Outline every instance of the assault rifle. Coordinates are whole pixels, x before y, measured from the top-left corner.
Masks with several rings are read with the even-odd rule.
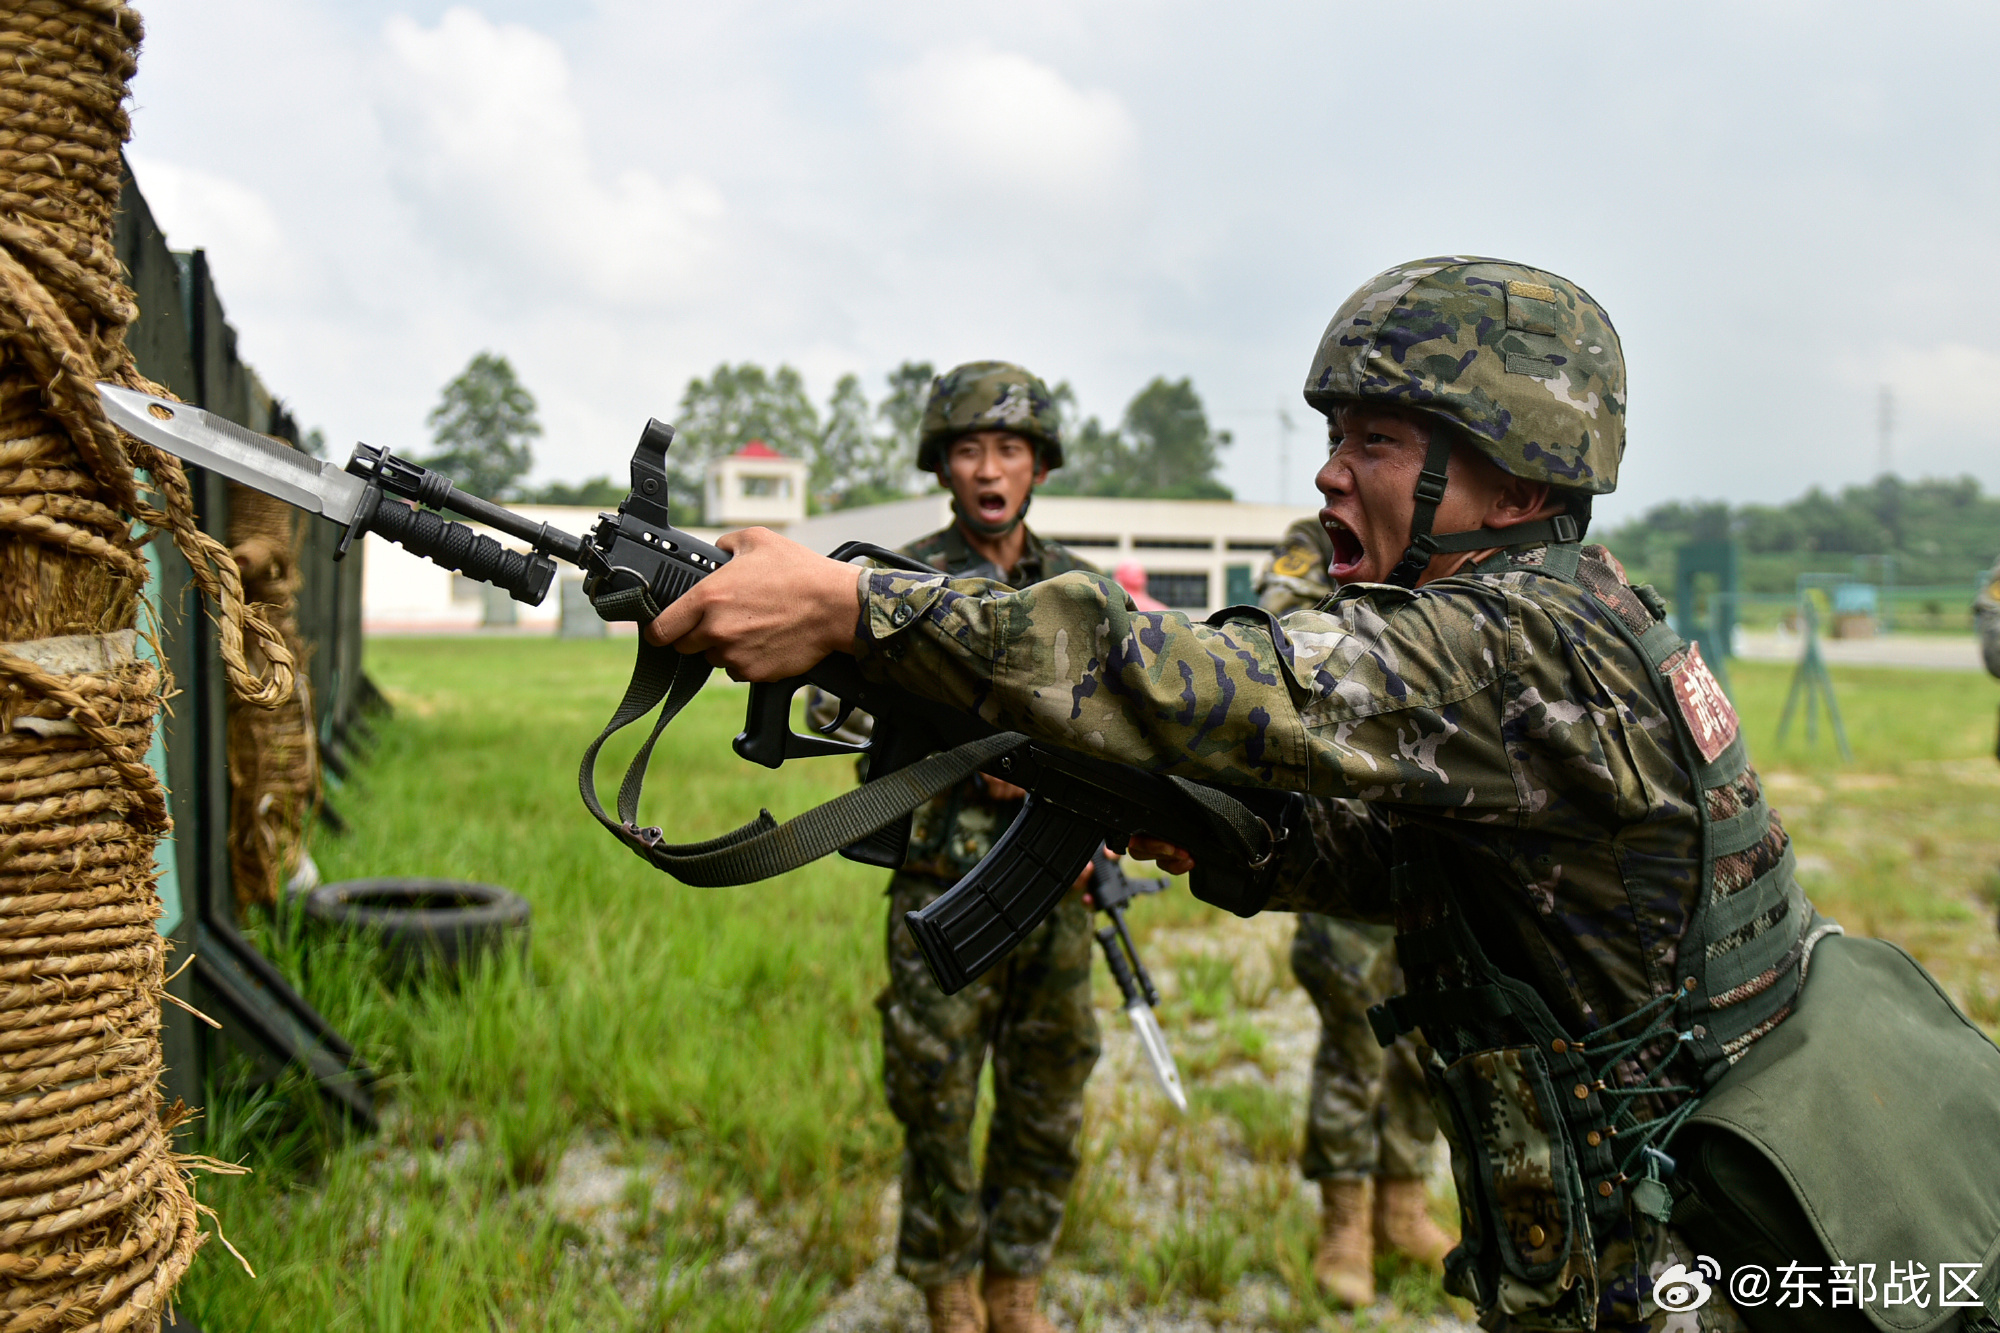
[[[1159,995],[1133,944],[1123,911],[1135,896],[1160,892],[1168,886],[1165,880],[1128,877],[1119,861],[1100,849],[1092,858],[1093,873],[1087,890],[1097,910],[1104,911],[1112,923],[1095,933],[1124,1001],[1124,1007],[1165,1095],[1183,1113],[1189,1107],[1175,1061],[1156,1016]]]
[[[647,644],[642,633],[633,678],[615,717],[585,752],[578,786],[593,815],[636,854],[685,883],[706,887],[743,884],[785,872],[835,850],[862,863],[898,868],[904,859],[911,811],[937,792],[979,770],[1027,789],[1021,812],[984,859],[952,889],[905,920],[942,990],[954,993],[1000,960],[1046,917],[1102,844],[1122,851],[1133,834],[1150,833],[1190,849],[1201,863],[1210,902],[1254,902],[1247,881],[1276,851],[1289,805],[1261,801],[1269,820],[1220,790],[1111,763],[994,728],[971,715],[863,676],[851,655],[834,654],[803,676],[751,687],[745,727],[733,744],[738,755],[774,769],[790,759],[839,754],[866,756],[868,782],[781,826],[768,815],[705,843],[668,844],[660,827],[639,825],[637,809],[647,765],[659,735],[708,677],[707,661]],[[100,383],[98,393],[113,424],[163,450],[346,526],[336,559],[363,533],[374,532],[414,553],[535,605],[547,597],[560,559],[582,571],[584,589],[601,618],[645,624],[731,558],[728,553],[671,525],[666,457],[675,429],[649,420],[631,457],[629,495],[582,537],[563,532],[458,489],[448,478],[362,443],[344,467],[319,461],[190,405]],[[594,762],[607,737],[659,707],[659,717],[621,784],[614,820],[596,797]],[[792,730],[793,697],[810,684],[841,702],[837,717],[808,734]],[[830,554],[930,574],[938,571],[868,543],[847,543]],[[833,735],[856,707],[875,719],[871,737],[855,743]],[[527,543],[523,553],[440,515],[445,509]]]

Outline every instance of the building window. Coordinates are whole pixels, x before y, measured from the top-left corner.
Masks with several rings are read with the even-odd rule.
[[[1148,570],[1147,591],[1168,607],[1178,609],[1199,609],[1209,605],[1209,577],[1207,573],[1156,572]]]
[[[761,498],[776,497],[789,492],[789,486],[785,484],[788,479],[782,477],[769,475],[746,475],[741,477],[741,494],[747,498]]]
[[[1135,549],[1213,550],[1215,544],[1213,538],[1134,538],[1132,543]]]
[[[1256,602],[1252,566],[1245,564],[1232,564],[1225,567],[1226,599],[1229,605],[1248,605]]]

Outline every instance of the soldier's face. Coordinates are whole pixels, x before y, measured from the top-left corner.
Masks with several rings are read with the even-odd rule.
[[[1408,547],[1415,508],[1415,488],[1431,439],[1430,424],[1421,416],[1367,407],[1345,407],[1329,417],[1329,458],[1315,479],[1326,502],[1319,515],[1335,551],[1328,573],[1336,584],[1385,581]],[[1447,493],[1433,520],[1433,531],[1443,533],[1479,528],[1496,492],[1494,481],[1475,465],[1484,459],[1466,460],[1463,449],[1455,449],[1447,470]]]
[[[1047,469],[1039,466],[1033,442],[1009,431],[985,430],[962,436],[949,446],[940,482],[952,491],[962,510],[990,523],[1005,523],[1014,517],[1034,487],[1046,479]]]

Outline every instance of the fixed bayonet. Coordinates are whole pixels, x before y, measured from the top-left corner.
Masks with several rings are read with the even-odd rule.
[[[1112,923],[1095,933],[1124,1000],[1124,1009],[1164,1093],[1177,1109],[1185,1113],[1188,1103],[1175,1060],[1155,1014],[1159,995],[1134,946],[1124,915],[1125,906],[1136,896],[1163,891],[1167,882],[1154,879],[1135,879],[1126,875],[1118,860],[1101,847],[1091,860],[1093,869],[1088,891],[1096,907],[1110,917]]]
[[[321,461],[196,406],[101,382],[96,387],[109,421],[124,431],[177,458],[341,524],[346,529],[335,558],[344,555],[355,538],[370,530],[431,561],[507,590],[515,600],[539,605],[554,580],[553,556],[593,571],[596,552],[589,542],[460,491],[447,478],[368,445],[359,445],[345,467]],[[453,511],[529,543],[530,552],[513,551],[462,524],[446,520],[422,506]]]
[[[322,462],[193,405],[154,397],[105,382],[96,386],[107,415],[114,425],[178,458],[346,526],[353,524],[368,483],[330,462]]]

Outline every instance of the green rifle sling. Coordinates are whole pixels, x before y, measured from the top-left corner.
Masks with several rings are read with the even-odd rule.
[[[765,809],[756,819],[716,838],[689,844],[665,843],[658,828],[640,828],[636,813],[647,767],[660,735],[705,683],[712,669],[704,658],[649,644],[641,634],[633,676],[613,717],[585,752],[579,773],[579,792],[593,816],[639,856],[681,882],[698,887],[728,887],[783,874],[849,845],[901,817],[1027,740],[1017,733],[1000,733],[946,750],[862,786],[780,825]],[[660,712],[649,736],[627,769],[618,794],[616,821],[605,811],[596,791],[593,766],[608,738],[659,706]]]

